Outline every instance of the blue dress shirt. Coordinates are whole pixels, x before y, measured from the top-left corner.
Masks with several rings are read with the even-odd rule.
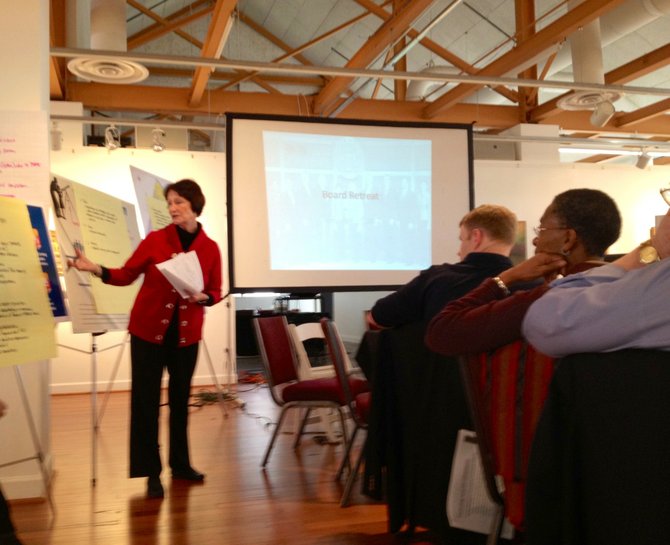
[[[627,272],[613,263],[555,281],[549,291],[531,305],[523,321],[522,332],[529,342],[542,352],[553,357],[561,357],[569,354],[588,352],[607,352],[627,348],[646,348],[670,350],[670,258]]]

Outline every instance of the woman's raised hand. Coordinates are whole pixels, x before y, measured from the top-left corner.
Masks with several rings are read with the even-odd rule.
[[[99,277],[102,273],[102,267],[88,259],[85,255],[79,248],[75,248],[75,252],[76,256],[75,259],[68,259],[67,262],[68,270],[71,266],[80,271],[90,272]]]

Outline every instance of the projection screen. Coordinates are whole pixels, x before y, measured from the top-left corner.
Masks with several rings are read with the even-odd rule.
[[[472,133],[470,125],[387,123],[351,120],[227,114],[227,201],[230,288],[232,292],[270,290],[283,292],[380,290],[395,289],[432,264],[457,261],[459,221],[473,204]]]

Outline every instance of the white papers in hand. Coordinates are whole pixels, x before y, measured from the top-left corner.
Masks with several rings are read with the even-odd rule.
[[[204,282],[201,267],[195,251],[191,251],[186,253],[179,253],[174,257],[166,261],[156,265],[158,269],[168,280],[183,298],[187,298],[192,295],[202,292],[204,288]]]

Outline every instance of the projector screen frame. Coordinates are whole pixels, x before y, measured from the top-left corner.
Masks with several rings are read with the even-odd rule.
[[[226,169],[228,261],[228,269],[230,293],[270,292],[287,293],[310,293],[333,292],[374,291],[395,290],[406,282],[393,283],[332,285],[328,284],[300,285],[281,283],[269,285],[237,285],[235,259],[236,254],[234,193],[236,186],[234,179],[233,133],[236,120],[243,120],[313,124],[318,125],[339,125],[419,129],[444,129],[462,131],[467,149],[467,204],[461,214],[466,213],[474,207],[473,129],[471,124],[402,122],[390,121],[292,116],[239,113],[228,112],[226,116]],[[456,238],[457,224],[454,224],[454,238]],[[432,264],[437,264],[434,255]]]

